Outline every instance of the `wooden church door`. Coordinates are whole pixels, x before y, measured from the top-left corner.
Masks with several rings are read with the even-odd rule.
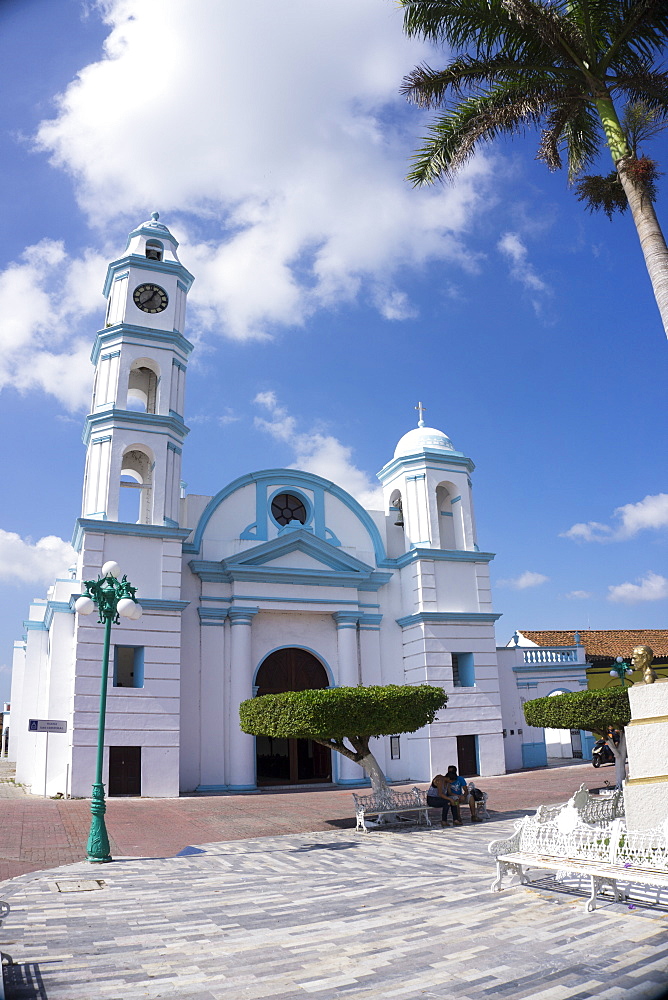
[[[273,785],[327,782],[332,781],[331,750],[311,740],[256,737],[257,768],[257,783],[262,786]],[[317,658],[306,650],[295,648],[284,648],[275,651],[266,658],[259,669],[256,681],[259,695],[329,687],[329,682],[325,669]]]

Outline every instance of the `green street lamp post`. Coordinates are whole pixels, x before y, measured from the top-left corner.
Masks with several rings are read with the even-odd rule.
[[[100,863],[112,861],[104,817],[106,807],[102,779],[107,687],[112,624],[118,624],[121,616],[136,620],[142,615],[142,609],[135,599],[136,589],[127,580],[125,575],[119,580],[121,570],[116,562],[106,562],[102,568],[100,577],[95,581],[84,581],[85,592],[75,603],[75,609],[79,615],[87,615],[98,609],[98,622],[104,624],[104,637],[95,780],[92,786],[91,811],[91,824],[87,847],[87,857],[90,862]]]
[[[621,656],[617,656],[610,672],[610,677],[619,677],[623,688],[625,688],[627,679],[629,677],[633,674],[633,670]]]

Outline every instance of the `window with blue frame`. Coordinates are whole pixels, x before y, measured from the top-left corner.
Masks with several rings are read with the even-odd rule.
[[[455,687],[471,687],[475,686],[475,679],[474,658],[473,653],[460,653],[452,653],[453,683]]]
[[[144,647],[125,646],[115,645],[114,650],[113,686],[117,687],[140,688],[144,687]]]

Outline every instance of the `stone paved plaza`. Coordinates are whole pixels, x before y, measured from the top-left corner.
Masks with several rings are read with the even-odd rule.
[[[2,948],[19,963],[5,970],[8,1000],[130,1000],[168,998],[183,1000],[293,1000],[459,998],[533,997],[556,1000],[606,996],[606,1000],[656,998],[668,987],[668,906],[650,908],[642,904],[605,903],[593,914],[584,913],[584,892],[577,896],[544,879],[541,888],[512,887],[499,894],[488,893],[494,870],[487,843],[512,831],[511,818],[463,828],[415,828],[357,834],[350,830],[247,839],[186,848],[182,857],[123,859],[99,866],[81,862],[48,871],[22,875],[0,886],[12,909],[2,931]]]

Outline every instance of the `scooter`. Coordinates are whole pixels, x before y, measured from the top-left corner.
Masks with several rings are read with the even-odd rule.
[[[615,763],[615,757],[606,740],[600,738],[595,744],[592,750],[592,763],[595,769],[606,763]]]

